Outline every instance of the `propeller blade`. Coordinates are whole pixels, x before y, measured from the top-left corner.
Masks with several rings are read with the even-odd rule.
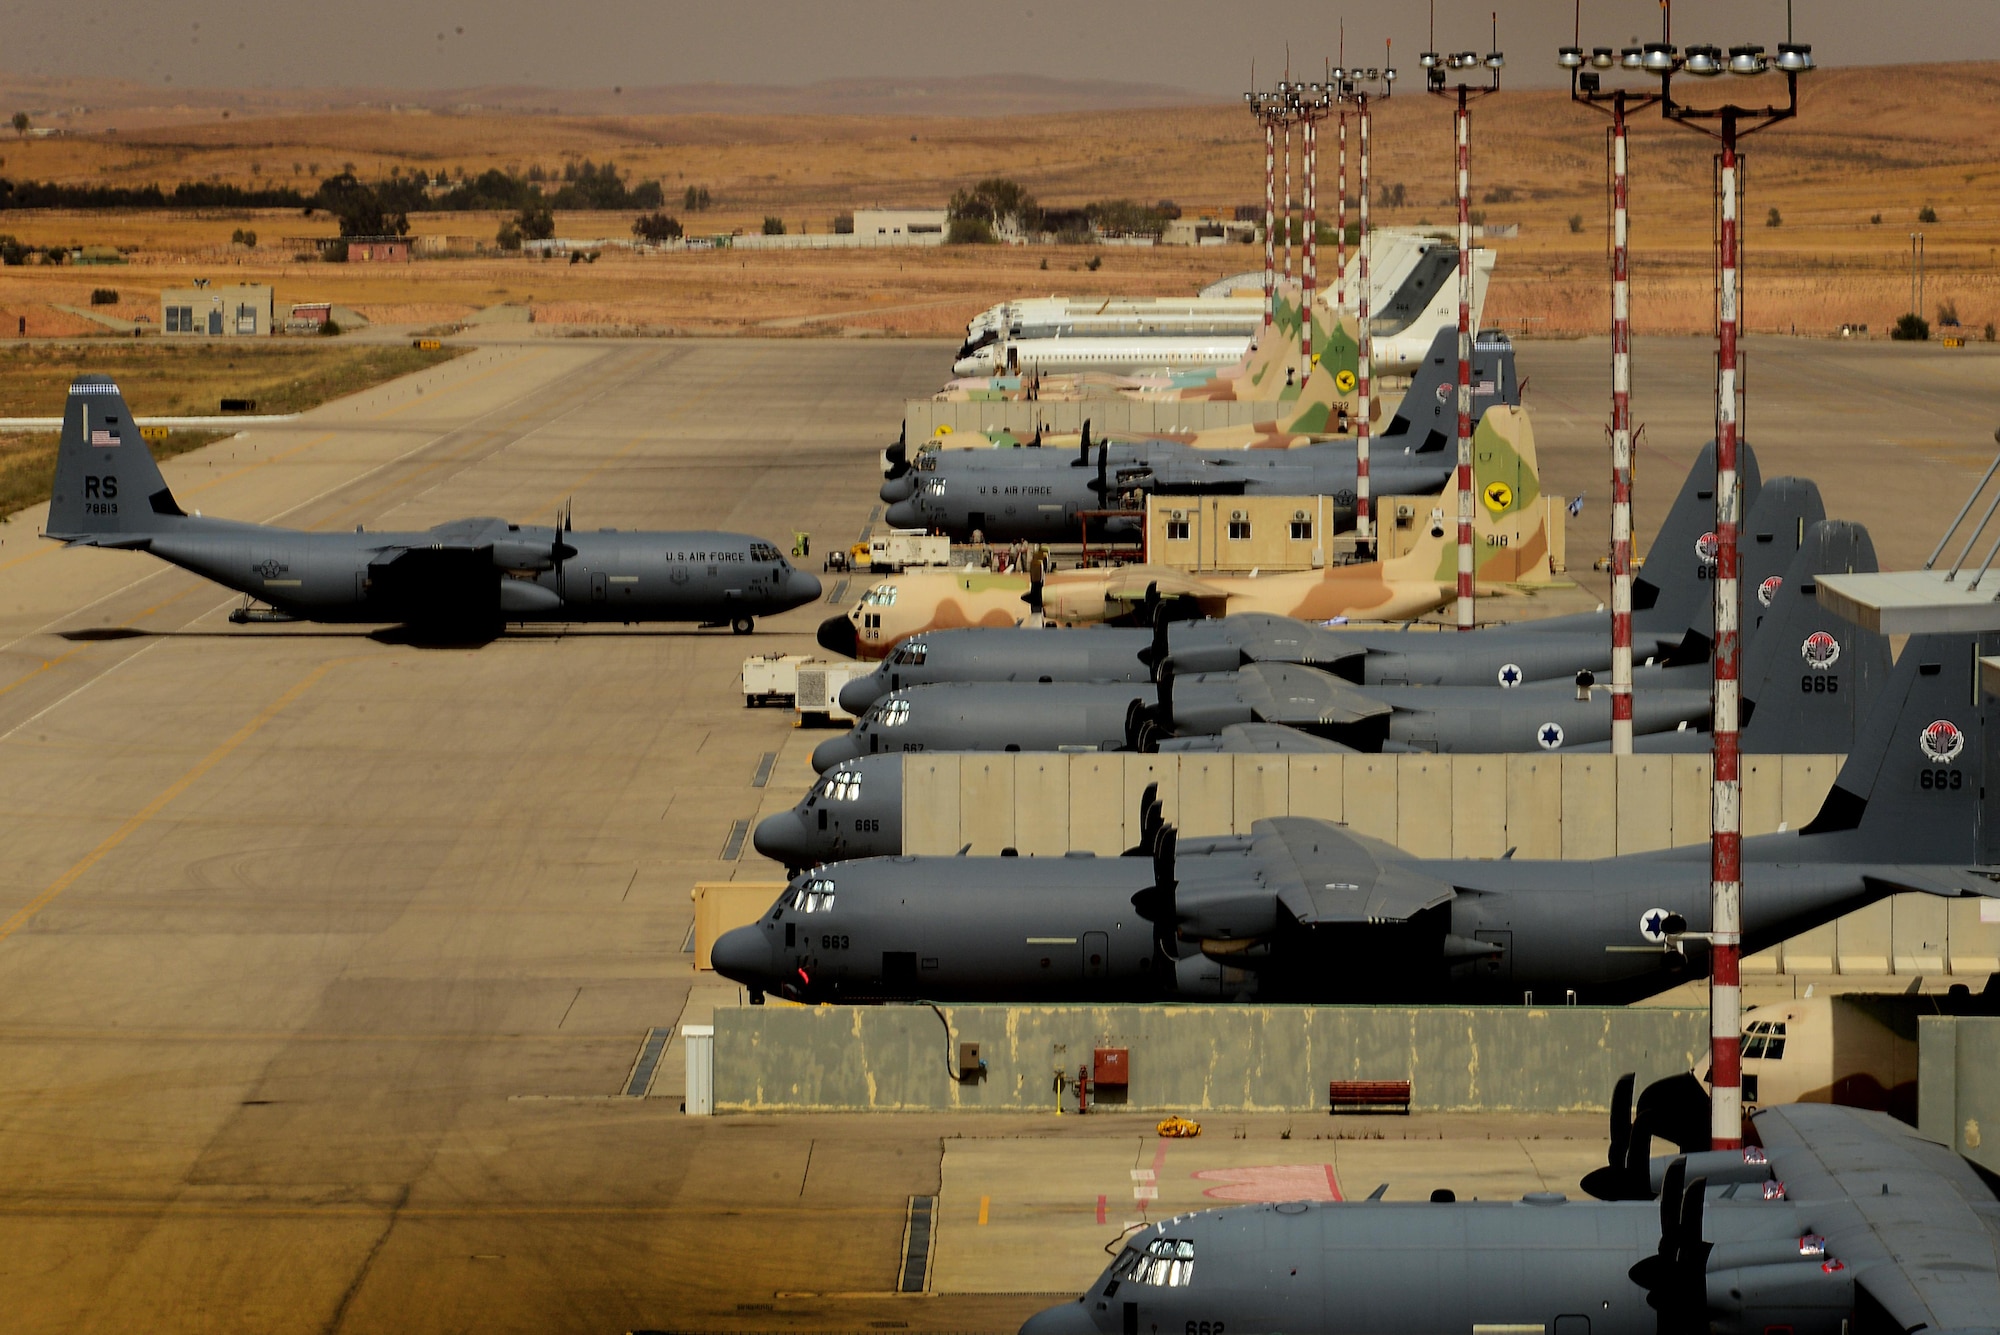
[[[1684,1153],[1702,1152],[1710,1148],[1710,1105],[1707,1091],[1692,1073],[1684,1072],[1655,1082],[1640,1093],[1636,1105],[1639,1118],[1651,1120],[1655,1135],[1672,1142]]]
[[[1639,1159],[1639,1195],[1634,1196],[1630,1149],[1634,1131],[1631,1109],[1635,1076],[1627,1072],[1615,1085],[1609,1116],[1609,1146],[1606,1165],[1585,1175],[1581,1183],[1584,1190],[1596,1199],[1611,1201],[1645,1198],[1650,1191],[1644,1154]]]

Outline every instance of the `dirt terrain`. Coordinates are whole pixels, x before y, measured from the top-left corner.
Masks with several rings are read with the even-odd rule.
[[[1172,199],[1187,214],[1224,213],[1262,199],[1258,135],[1240,106],[1210,105],[951,118],[925,115],[538,114],[484,109],[196,105],[129,106],[73,116],[59,136],[0,145],[0,176],[122,186],[197,180],[313,188],[319,178],[348,167],[371,179],[402,171],[562,170],[566,164],[614,159],[633,181],[657,180],[693,235],[760,230],[764,216],[782,217],[790,232],[830,232],[836,215],[861,205],[940,205],[954,189],[987,175],[1014,176],[1052,207],[1113,198]],[[334,299],[396,324],[450,321],[495,304],[532,304],[537,322],[624,329],[952,334],[976,308],[1031,291],[1179,292],[1261,261],[1256,249],[1055,248],[610,256],[591,266],[505,257],[430,260],[382,269],[295,262],[310,249],[287,239],[331,235],[332,220],[291,210],[202,214],[6,212],[0,228],[28,243],[117,246],[130,252],[115,270],[10,268],[0,272],[0,331],[90,333],[89,323],[64,312],[114,272],[121,295],[146,306],[161,287],[198,275],[276,282],[281,300]],[[1912,304],[1909,233],[1926,233],[1926,317],[1948,301],[1976,335],[2000,316],[2000,170],[1989,147],[2000,132],[2000,64],[1825,70],[1808,79],[1801,118],[1747,142],[1745,314],[1752,329],[1825,333],[1852,321],[1879,333]],[[1552,91],[1507,92],[1476,105],[1473,148],[1474,206],[1489,224],[1519,224],[1519,236],[1491,242],[1501,252],[1487,322],[1534,333],[1593,332],[1606,321],[1605,118]],[[1640,332],[1696,332],[1711,320],[1711,144],[1642,113],[1633,128],[1635,323]],[[1451,226],[1449,114],[1443,101],[1405,93],[1378,108],[1374,176],[1405,201],[1375,211],[1383,224]],[[490,244],[502,214],[413,214],[412,230]],[[559,237],[626,238],[633,214],[560,213]],[[1715,97],[1783,94],[1773,77],[1714,86]],[[708,186],[713,207],[691,215],[675,207],[686,185]],[[1323,137],[1322,217],[1332,212],[1332,132]],[[257,231],[257,249],[230,245],[232,231]]]

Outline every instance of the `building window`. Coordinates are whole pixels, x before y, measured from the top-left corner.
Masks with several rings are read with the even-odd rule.
[[[1171,541],[1187,541],[1191,535],[1188,521],[1184,519],[1169,519],[1166,528],[1166,540]]]
[[[1310,541],[1312,537],[1312,522],[1308,520],[1302,520],[1294,519],[1290,525],[1290,538],[1295,541]]]
[[[1251,536],[1251,523],[1246,519],[1230,519],[1228,526],[1228,538],[1233,541],[1248,541]]]
[[[192,306],[170,306],[165,309],[166,325],[166,333],[192,333],[197,332]]]
[[[240,335],[252,335],[257,334],[258,326],[256,307],[246,304],[239,304],[236,311],[236,319],[235,332]]]

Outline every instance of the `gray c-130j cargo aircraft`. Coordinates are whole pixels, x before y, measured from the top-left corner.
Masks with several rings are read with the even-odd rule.
[[[1566,1335],[1991,1335],[2000,1332],[2000,1177],[1880,1112],[1810,1102],[1767,1108],[1746,1119],[1746,1148],[1711,1150],[1707,1134],[1708,1100],[1692,1076],[1682,1074],[1647,1088],[1630,1123],[1632,1076],[1622,1079],[1613,1096],[1611,1162],[1583,1178],[1588,1202],[1540,1191],[1517,1201],[1459,1201],[1447,1190],[1416,1200],[1386,1200],[1387,1184],[1365,1200],[1273,1203],[1197,1211],[1130,1230],[1112,1263],[1078,1299],[1030,1317],[1020,1335],[1440,1335],[1444,1332],[1538,1332]],[[1680,1147],[1677,1155],[1651,1156],[1655,1133]]]
[[[756,616],[780,613],[818,599],[821,587],[815,575],[793,568],[776,546],[752,536],[719,532],[576,531],[483,518],[463,519],[418,532],[310,532],[185,514],[139,434],[118,386],[106,376],[81,375],[70,385],[45,536],[69,544],[144,551],[270,605],[277,619],[421,625],[494,632],[507,623],[532,621],[695,622],[751,631]]]
[[[1016,1003],[1254,996],[1260,1001],[1517,1000],[1526,992],[1606,1003],[1637,1001],[1705,973],[1710,887],[1707,844],[1590,861],[1422,859],[1334,822],[1294,817],[1257,820],[1248,834],[1180,838],[1149,800],[1134,857],[879,857],[833,864],[796,878],[758,923],[723,934],[711,950],[716,971],[753,990],[805,1001],[958,1000]],[[1998,735],[1985,716],[1998,706],[1980,696],[1973,636],[1913,636],[1883,687],[1818,815],[1801,829],[1745,839],[1744,950],[1756,951],[1900,891],[2000,899],[2000,784],[1986,788]]]

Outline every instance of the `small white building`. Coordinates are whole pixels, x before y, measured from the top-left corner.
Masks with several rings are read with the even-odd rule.
[[[163,290],[161,331],[169,335],[200,335],[213,337],[264,336],[274,332],[274,289],[269,285],[249,284],[212,287],[202,280],[192,287]]]
[[[947,210],[941,209],[884,209],[856,210],[853,215],[855,236],[862,238],[861,245],[891,237],[915,239],[920,245],[924,240],[942,241],[947,225]]]

